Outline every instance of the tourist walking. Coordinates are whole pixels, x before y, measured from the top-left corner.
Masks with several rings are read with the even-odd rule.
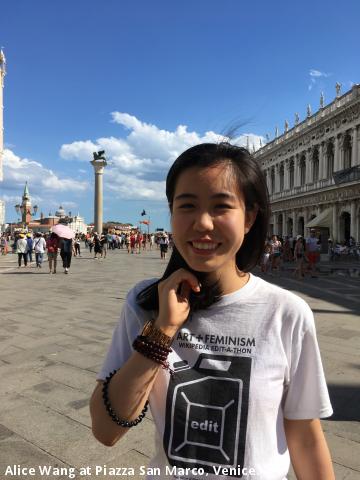
[[[275,270],[280,276],[280,271],[281,253],[282,245],[280,241],[276,235],[273,235],[270,243],[271,245],[272,250],[271,255],[271,270],[272,274]]]
[[[271,245],[267,242],[266,242],[263,255],[262,254],[261,263],[261,271],[266,274],[267,273],[268,273],[270,266],[270,258],[272,250]]]
[[[165,234],[164,233],[161,237],[159,242],[160,248],[161,259],[166,259],[166,254],[168,250],[169,240],[168,241],[168,236]]]
[[[131,254],[134,254],[135,249],[136,245],[136,237],[135,232],[131,232],[130,237],[130,248]],[[129,254],[129,249],[128,252]]]
[[[38,268],[42,268],[43,256],[45,252],[46,247],[46,243],[41,232],[37,232],[34,241],[34,247],[36,263],[36,267]]]
[[[178,473],[171,478],[228,479],[229,464],[237,465],[230,478],[247,478],[250,467],[259,480],[287,478],[291,456],[296,476],[303,479],[334,480],[331,459],[319,419],[331,415],[332,411],[318,348],[313,315],[307,303],[299,297],[250,273],[262,255],[270,213],[266,182],[259,163],[246,149],[225,143],[196,145],[180,155],[170,169],[166,181],[166,193],[170,211],[174,245],[168,265],[161,279],[142,280],[128,294],[106,358],[97,378],[99,382],[92,396],[90,406],[93,434],[103,445],[112,446],[142,420],[149,404],[156,430],[155,451],[146,479],[165,479],[169,468],[176,468]],[[188,467],[191,473],[178,469]]]
[[[98,256],[98,255],[102,255],[102,245],[101,243],[99,234],[96,232],[94,234],[94,259],[100,258]]]
[[[27,246],[28,244],[28,250],[27,254],[28,258],[28,263],[31,265],[33,262],[32,254],[33,252],[33,239],[31,234],[29,232],[26,236]]]
[[[60,241],[60,255],[62,259],[64,271],[65,274],[68,274],[70,269],[72,256],[73,241],[74,240],[70,239],[61,238]]]
[[[88,238],[88,243],[89,251],[90,255],[92,252],[93,247],[94,249],[94,236],[92,233]]]
[[[107,240],[107,236],[104,234],[102,234],[100,238],[101,250],[101,256],[102,258],[106,258],[107,254],[108,245]]]
[[[53,231],[50,236],[47,240],[46,243],[47,253],[49,268],[49,273],[52,274],[56,274],[57,260],[59,245],[59,238]]]
[[[2,256],[3,255],[7,255],[8,251],[8,242],[7,238],[5,234],[4,233],[1,237],[0,242],[0,247]]]
[[[294,272],[294,276],[300,279],[304,279],[304,270],[305,252],[304,241],[303,236],[299,235],[296,237],[296,241],[294,249],[295,263],[296,267]]]
[[[316,265],[319,259],[319,253],[320,247],[318,238],[316,237],[316,233],[315,229],[310,229],[310,237],[306,238],[306,255],[309,265],[309,271],[312,278],[317,278],[316,269]]]
[[[18,267],[20,268],[22,264],[22,259],[25,267],[27,266],[27,260],[28,246],[27,241],[24,234],[20,234],[17,240],[16,241],[16,246],[15,248],[18,255]]]
[[[74,240],[74,256],[81,256],[80,241],[80,235],[78,234],[76,234]]]

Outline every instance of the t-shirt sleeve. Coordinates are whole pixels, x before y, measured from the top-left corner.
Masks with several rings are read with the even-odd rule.
[[[302,419],[325,418],[331,416],[333,412],[330,401],[324,373],[318,344],[317,340],[313,315],[310,308],[306,305],[304,312],[306,318],[301,327],[293,336],[290,358],[288,383],[285,388],[284,401],[283,405],[284,413],[284,417],[288,419]]]
[[[133,341],[139,333],[141,328],[142,323],[130,305],[129,305],[128,298],[124,305],[117,325],[114,330],[111,343],[101,369],[97,376],[97,380],[105,380],[109,373],[120,368],[128,359],[131,355],[133,351],[132,345]]]

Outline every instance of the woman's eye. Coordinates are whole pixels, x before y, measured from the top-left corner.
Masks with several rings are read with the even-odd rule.
[[[192,204],[189,203],[180,205],[179,206],[178,208],[185,209],[192,208],[195,206]]]
[[[230,209],[232,208],[231,205],[227,204],[219,204],[215,206],[215,208],[220,209]]]

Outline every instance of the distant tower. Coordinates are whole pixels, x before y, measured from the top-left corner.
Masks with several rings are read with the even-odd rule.
[[[22,222],[28,225],[31,221],[32,217],[31,211],[32,212],[30,195],[29,192],[27,182],[26,182],[23,195],[22,198]]]
[[[103,179],[104,167],[108,164],[104,155],[105,151],[93,152],[93,159],[90,163],[94,166],[95,182],[94,211],[94,230],[101,235],[103,227]]]
[[[3,125],[3,96],[4,78],[6,74],[6,61],[5,56],[3,50],[0,50],[0,181],[4,180],[3,179],[3,130],[4,132]],[[5,221],[5,203],[0,199],[0,232],[1,228]]]

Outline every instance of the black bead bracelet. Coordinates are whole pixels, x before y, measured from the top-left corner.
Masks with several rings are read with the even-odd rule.
[[[102,395],[104,403],[106,410],[113,421],[118,425],[122,427],[129,428],[135,426],[142,421],[147,411],[149,402],[147,400],[142,411],[138,417],[134,420],[130,421],[122,420],[118,417],[112,408],[110,401],[108,397],[108,387],[111,379],[117,371],[116,369],[107,376],[103,385],[102,391],[103,395]]]

